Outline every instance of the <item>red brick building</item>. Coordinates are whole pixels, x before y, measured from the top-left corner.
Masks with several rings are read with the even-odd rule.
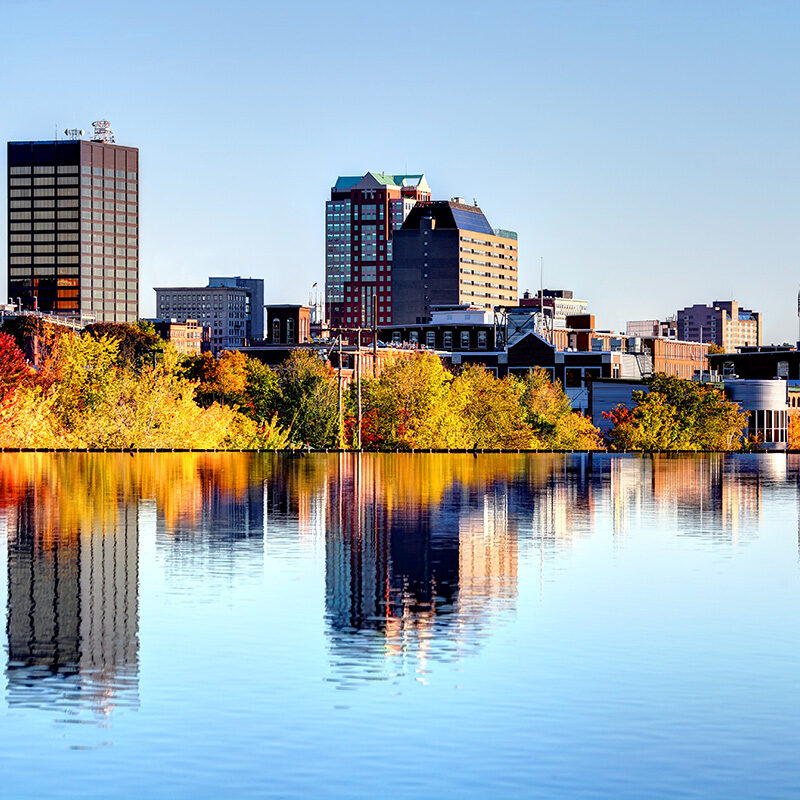
[[[392,234],[399,228],[417,201],[428,201],[432,196],[424,175],[391,175],[369,172],[364,176],[339,177],[326,204],[326,270],[325,315],[333,328],[348,327],[371,327],[373,323],[373,303],[377,308],[377,324],[389,324],[392,318]],[[361,342],[371,341],[371,333],[366,333]]]

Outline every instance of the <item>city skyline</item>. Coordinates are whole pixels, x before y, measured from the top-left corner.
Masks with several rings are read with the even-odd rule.
[[[520,233],[520,291],[538,288],[540,256],[547,286],[570,286],[611,329],[622,330],[628,318],[661,318],[689,302],[728,296],[765,313],[764,342],[796,340],[796,265],[800,241],[794,221],[799,163],[794,142],[799,112],[791,105],[793,36],[800,9],[777,3],[769,11],[742,4],[597,4],[576,9],[548,2],[515,9],[515,17],[470,5],[454,15],[452,3],[427,8],[414,40],[420,56],[403,65],[382,57],[383,39],[369,34],[401,23],[389,9],[369,8],[354,16],[311,3],[303,15],[238,3],[222,13],[209,4],[198,4],[188,20],[182,11],[143,3],[136,11],[109,8],[100,20],[86,10],[13,3],[3,5],[8,19],[1,101],[14,112],[1,129],[6,140],[46,139],[99,118],[110,119],[120,144],[136,146],[142,153],[140,314],[152,316],[155,298],[150,287],[164,282],[191,286],[208,274],[248,274],[266,278],[270,302],[303,302],[324,273],[319,205],[336,175],[376,170],[427,174],[437,198],[476,198],[488,215]],[[470,89],[501,111],[476,117],[462,136],[463,101],[437,89],[429,74],[446,68],[452,76],[470,74]],[[377,113],[379,101],[424,111],[415,129]],[[92,83],[72,82],[68,76],[86,62],[85,52],[114,69],[98,70]],[[330,36],[338,37],[337,64],[341,79],[329,79]],[[34,30],[39,58],[31,61],[27,46]],[[422,8],[411,4],[407,18],[419,20]],[[452,35],[441,41],[436,32],[445,23]],[[360,63],[375,65],[357,81]],[[145,65],[137,55],[144,46],[150,55]],[[117,79],[124,75],[127,89],[120,94]]]

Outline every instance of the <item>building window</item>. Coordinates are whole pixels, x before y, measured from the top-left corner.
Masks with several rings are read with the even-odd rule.
[[[452,331],[445,331],[443,334],[443,345],[445,350],[452,350],[452,340],[453,336]]]
[[[463,330],[460,334],[460,343],[461,349],[470,349],[470,336],[469,331]]]
[[[286,319],[286,339],[287,343],[293,343],[295,340],[295,329],[294,320],[290,319]]]
[[[477,345],[479,349],[487,349],[487,333],[484,329],[477,332]]]
[[[431,348],[435,350],[435,332],[431,330],[426,332],[426,345]]]
[[[417,331],[411,331],[409,335],[409,341],[413,343],[418,343],[419,339],[419,332]]]

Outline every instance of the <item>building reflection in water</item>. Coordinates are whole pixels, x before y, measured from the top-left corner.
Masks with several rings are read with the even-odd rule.
[[[526,558],[541,568],[592,535],[597,521],[610,519],[615,544],[624,548],[626,537],[660,527],[730,547],[759,534],[763,497],[796,492],[800,461],[792,456],[668,456],[396,454],[173,454],[0,454],[0,522],[8,537],[7,679],[9,704],[89,707],[101,712],[138,703],[138,519],[155,524],[157,566],[166,570],[170,590],[205,592],[216,575],[228,583],[261,580],[266,536],[273,559],[298,553],[324,564],[326,633],[337,675],[343,679],[412,673],[425,680],[433,661],[455,659],[474,650],[516,608],[518,573]]]
[[[786,456],[780,456],[776,459],[770,454],[727,456],[723,454],[689,455],[617,456],[593,455],[594,469],[608,469],[611,508],[615,534],[623,537],[632,526],[653,525],[666,520],[674,521],[680,534],[735,544],[757,535],[761,522],[762,497],[767,483],[786,480]]]
[[[464,457],[418,459],[414,456],[340,455],[328,475],[325,552],[326,614],[332,656],[346,671],[353,661],[356,675],[383,670],[388,662],[390,672],[413,670],[424,680],[429,657],[450,658],[478,643],[477,630],[489,624],[496,614],[512,608],[517,595],[517,531],[509,522],[508,490],[500,475],[486,474],[481,464]]]
[[[95,503],[90,490],[93,472],[84,457],[76,456],[69,464],[64,456],[37,454],[0,455],[0,511],[6,519],[7,541],[8,608],[6,629],[8,642],[7,697],[9,704],[55,708],[88,708],[105,715],[117,706],[138,706],[138,520],[135,500],[123,493],[111,499],[102,492]]]
[[[188,586],[207,577],[220,577],[229,582],[235,575],[240,561],[252,566],[254,558],[263,560],[264,518],[264,484],[266,461],[249,454],[191,454],[191,460],[187,462],[185,454],[164,455],[176,462],[175,467],[190,467],[180,482],[180,492],[172,494],[169,503],[163,502],[163,493],[155,497],[156,528],[158,548],[172,581],[186,580]]]

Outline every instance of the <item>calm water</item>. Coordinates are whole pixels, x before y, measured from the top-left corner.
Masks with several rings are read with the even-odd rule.
[[[0,794],[3,798],[186,797],[294,797],[795,798],[800,796],[800,567],[798,560],[799,457],[781,455],[637,458],[620,456],[320,455],[185,454],[159,455],[0,454],[0,591],[6,615],[0,712]]]

